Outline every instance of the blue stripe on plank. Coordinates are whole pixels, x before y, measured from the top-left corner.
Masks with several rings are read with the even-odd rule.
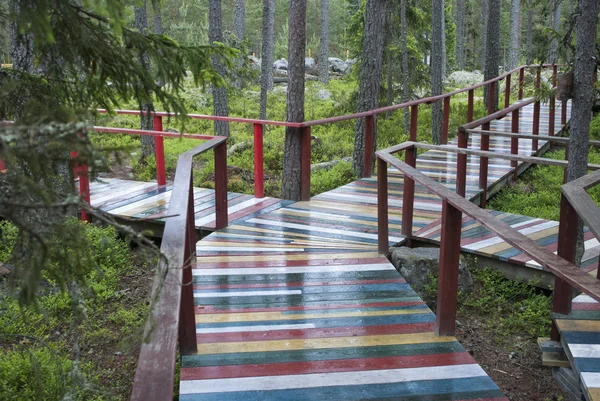
[[[349,285],[334,285],[312,286],[293,286],[285,287],[251,288],[212,289],[194,290],[194,294],[213,293],[248,292],[256,292],[291,290],[300,290],[303,294],[320,293],[351,292],[362,292],[385,291],[393,291],[397,290],[401,291],[412,290],[408,283],[386,283],[384,284],[371,284]]]
[[[395,310],[407,310],[428,309],[427,305],[423,303],[423,304],[403,306],[391,306],[369,307],[353,308],[333,309],[311,310],[289,311],[284,311],[280,312],[284,315],[319,314],[350,312],[372,311]]]
[[[580,372],[593,372],[600,373],[600,358],[574,358],[577,369]]]
[[[600,332],[571,331],[561,331],[561,335],[565,342],[569,344],[600,344]]]

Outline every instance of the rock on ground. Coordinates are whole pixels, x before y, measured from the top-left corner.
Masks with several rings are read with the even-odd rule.
[[[288,62],[285,58],[281,58],[283,59],[276,60],[273,65],[273,68],[277,70],[287,70],[288,68]]]
[[[430,275],[439,273],[439,260],[440,252],[439,248],[419,248],[397,247],[392,247],[390,250],[390,258],[392,263],[395,267],[412,287],[417,291],[422,291],[430,281]],[[466,265],[465,259],[461,255],[459,265],[459,271],[458,290],[462,292],[471,292],[473,289],[473,279]]]
[[[474,85],[483,82],[484,78],[483,74],[481,72],[477,71],[470,72],[466,71],[455,71],[446,78],[446,82],[451,86],[458,87],[466,87]]]

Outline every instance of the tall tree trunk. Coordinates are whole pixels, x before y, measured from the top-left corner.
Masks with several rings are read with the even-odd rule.
[[[26,34],[19,32],[16,19],[11,18],[10,27],[11,53],[12,61],[12,70],[19,71],[29,74],[34,73],[34,39],[32,34]],[[27,101],[28,94],[24,93],[16,100],[15,109],[15,120],[18,121],[23,117],[24,107]],[[15,15],[19,15],[22,0],[10,0],[10,12]]]
[[[289,13],[288,68],[288,83],[286,121],[291,122],[302,122],[304,118],[305,67],[306,25],[306,0],[290,0]],[[283,171],[282,198],[292,200],[300,200],[301,194],[301,129],[297,128],[286,127],[286,134],[283,161]]]
[[[221,4],[221,0],[209,0],[209,39],[210,43],[223,41],[222,29]],[[216,116],[228,116],[227,92],[225,87],[212,87],[213,101],[213,114]],[[229,136],[229,123],[221,121],[214,121],[214,130],[216,135],[225,136]],[[221,76],[225,77],[227,72],[223,64],[219,61],[217,57],[213,55],[212,63],[215,70]]]
[[[384,30],[386,6],[386,0],[367,0],[366,6],[364,30],[363,47],[359,77],[358,112],[374,109],[378,107],[378,99],[382,68],[382,61],[384,42]],[[362,118],[356,120],[353,159],[353,167],[356,174],[361,178],[364,170],[365,122]]]
[[[236,38],[237,45],[238,49],[242,50],[241,45],[244,39],[245,35],[245,0],[235,0],[234,11],[234,23],[233,32]],[[234,84],[236,87],[241,88],[242,86],[242,80],[241,76],[240,71],[244,63],[245,54],[241,53],[236,63],[236,70]]]
[[[402,63],[403,87],[402,102],[406,102],[409,100],[410,92],[409,84],[410,80],[408,66],[407,36],[406,4],[406,0],[401,0],[401,29]],[[409,112],[408,108],[404,108],[404,133],[408,135],[410,128]]]
[[[387,77],[386,88],[386,105],[389,106],[393,104],[393,56],[390,46],[386,47],[386,67],[387,65],[386,73]],[[386,117],[389,117],[391,115],[391,111],[386,112]]]
[[[574,60],[574,76],[571,121],[568,150],[568,156],[567,181],[571,181],[587,174],[590,128],[594,93],[594,89],[592,84],[593,74],[596,69],[595,48],[599,11],[598,0],[579,0],[579,14],[576,21],[576,40]],[[583,251],[583,227],[581,221],[579,221],[576,262],[580,262]]]
[[[560,29],[561,7],[562,3],[560,0],[554,0],[553,5],[554,6],[553,11],[552,25],[551,28],[555,31],[559,33]],[[558,62],[558,40],[555,38],[553,38],[550,45],[548,56],[548,63],[553,64]]]
[[[442,41],[443,17],[443,2],[439,0],[432,0],[432,29],[431,52],[431,70],[432,96],[436,96],[442,94],[443,87],[442,83],[443,61]],[[435,144],[441,144],[442,122],[442,102],[439,101],[432,104],[432,142]]]
[[[275,8],[275,0],[263,0],[262,33],[262,50],[261,73],[260,113],[260,118],[264,120],[267,118],[267,91],[273,88],[273,74],[274,52],[274,30]]]
[[[465,44],[466,40],[465,25],[465,0],[456,0],[456,59],[458,70],[465,70]]]
[[[533,63],[532,43],[533,33],[533,6],[532,0],[530,0],[528,4],[528,11],[527,34],[527,49],[526,62],[528,65]]]
[[[442,15],[441,36],[441,40],[442,48],[441,46],[442,56],[442,81],[446,77],[447,73],[447,65],[446,42],[446,34],[445,11],[445,0],[441,0],[442,6]]]
[[[158,1],[159,0],[153,0],[153,5],[155,14],[154,15],[154,34],[158,35],[162,35],[164,33],[162,17],[162,10]]]
[[[500,49],[500,0],[489,0],[489,7],[486,38],[486,52],[484,74],[484,80],[486,81],[494,78],[499,75],[499,54],[498,49]],[[489,88],[487,85],[484,89],[484,99],[486,106],[488,103]],[[495,95],[495,110],[497,108],[499,88],[496,86]]]
[[[328,60],[329,50],[329,0],[321,0],[321,19],[319,53],[318,67],[319,73],[319,81],[327,85],[329,81],[329,64]]]
[[[148,33],[147,15],[146,4],[146,0],[143,0],[140,6],[136,6],[134,9],[135,22],[137,30],[141,33],[146,34]],[[141,104],[143,112],[140,116],[140,125],[142,130],[153,130],[153,118],[150,114],[150,111],[154,109],[151,101],[146,101]],[[141,144],[142,150],[141,161],[145,161],[147,158],[155,153],[155,142],[154,137],[143,135],[141,137]],[[139,60],[140,64],[147,70],[150,70],[150,62],[148,54],[141,54]]]
[[[489,2],[494,0],[482,0],[481,5],[481,9],[482,15],[481,19],[482,23],[481,30],[481,43],[480,64],[482,72],[485,68],[486,58],[487,30],[488,26],[488,16]]]
[[[519,58],[519,52],[520,20],[520,0],[512,0],[510,12],[510,35],[509,54],[508,61],[507,70],[511,70],[517,67]]]

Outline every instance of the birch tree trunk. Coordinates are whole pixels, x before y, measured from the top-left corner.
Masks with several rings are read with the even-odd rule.
[[[359,75],[358,112],[366,111],[377,108],[382,69],[382,61],[384,42],[384,29],[386,6],[386,0],[367,0],[366,6],[365,17],[363,45],[363,51],[361,59],[361,66]],[[365,124],[365,120],[361,118],[356,120],[355,127],[355,134],[353,158],[353,167],[356,174],[361,178],[364,170]]]
[[[318,65],[319,77],[319,81],[327,85],[329,81],[329,64],[328,60],[329,50],[329,0],[321,0],[321,15],[320,19],[321,24],[320,31],[319,56]]]
[[[432,0],[432,29],[431,52],[431,68],[432,96],[436,96],[442,94],[443,51],[442,50],[443,44],[442,40],[443,34],[443,1],[439,0]],[[441,144],[442,122],[442,102],[439,101],[432,104],[432,142],[435,144]]]
[[[520,0],[512,0],[510,14],[510,30],[509,53],[508,61],[507,70],[511,70],[517,67],[519,58],[519,50],[520,22]]]
[[[267,116],[267,98],[268,90],[273,89],[273,74],[274,52],[274,30],[275,8],[275,0],[263,0],[262,33],[262,49],[261,72],[260,114],[260,119],[266,120]]]
[[[409,84],[410,80],[408,66],[407,36],[406,6],[406,0],[401,0],[401,27],[402,65],[403,83],[402,102],[406,102],[409,100],[410,92]],[[409,112],[408,108],[404,108],[404,133],[408,135],[410,128]]]
[[[209,39],[210,43],[223,41],[222,29],[221,4],[221,0],[209,0]],[[213,114],[216,116],[228,116],[227,92],[225,87],[212,87],[213,101]],[[229,122],[215,121],[214,126],[215,135],[225,136],[229,136]],[[219,61],[217,57],[213,56],[212,63],[215,70],[221,76],[225,77],[227,72],[223,64]]]
[[[484,81],[486,81],[496,77],[499,75],[499,54],[498,49],[500,49],[500,0],[489,0],[489,7],[486,38],[486,52],[484,74]],[[486,105],[488,104],[489,86],[484,87],[484,100]],[[496,86],[495,95],[495,109],[497,109],[499,89]]]
[[[458,70],[465,70],[465,45],[466,41],[465,24],[465,0],[456,0],[456,58]]]
[[[135,22],[137,30],[141,33],[148,33],[147,15],[146,4],[146,0],[143,0],[140,6],[134,7]],[[147,112],[140,115],[140,129],[145,130],[153,130],[153,118],[150,114],[150,112],[153,108],[152,102],[148,101],[142,102],[142,111]],[[141,161],[145,161],[145,159],[155,153],[155,139],[151,136],[141,135],[141,144],[142,150]],[[142,54],[139,59],[140,64],[147,70],[150,70],[150,61],[147,54]]]
[[[527,34],[527,48],[526,63],[529,65],[533,63],[532,43],[533,31],[533,4],[531,0],[528,3],[528,11]]]
[[[304,122],[305,63],[306,29],[306,0],[291,0],[289,10],[288,68],[288,83],[286,121],[291,122]],[[297,128],[286,127],[286,135],[284,148],[283,167],[282,198],[290,200],[300,200],[301,194],[301,129]]]
[[[482,19],[481,34],[481,46],[480,63],[482,71],[485,69],[486,57],[487,32],[489,11],[488,13],[489,3],[490,0],[482,0],[481,5],[481,10],[482,14],[481,21]]]
[[[562,3],[560,0],[554,0],[553,4],[554,8],[553,11],[552,24],[551,28],[555,31],[559,33],[560,29],[561,7]],[[553,38],[550,44],[548,56],[548,63],[553,64],[558,62],[558,40],[555,38]]]

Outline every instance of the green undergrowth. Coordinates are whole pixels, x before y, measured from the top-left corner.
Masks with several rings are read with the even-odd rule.
[[[139,290],[144,284],[135,278],[150,270],[150,257],[134,263],[128,243],[119,238],[114,228],[103,228],[85,224],[83,232],[90,245],[87,253],[93,266],[85,275],[86,287],[74,297],[72,292],[62,290],[44,276],[34,305],[23,306],[18,300],[18,288],[13,288],[8,282],[0,280],[0,399],[25,401],[34,400],[119,400],[127,398],[130,391],[137,358],[141,326],[147,311],[146,289]],[[11,262],[11,252],[17,238],[17,229],[5,222],[0,222],[0,262]],[[69,224],[84,224],[77,221]],[[83,310],[84,318],[78,311]]]

